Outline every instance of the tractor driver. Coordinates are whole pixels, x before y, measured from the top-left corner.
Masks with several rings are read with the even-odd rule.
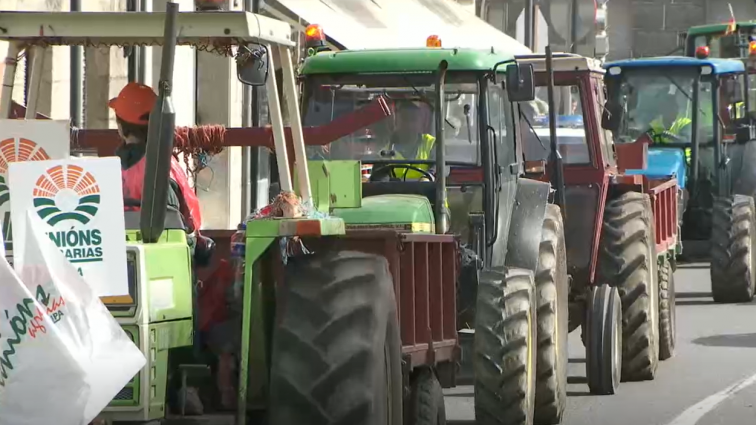
[[[397,101],[395,112],[395,126],[389,142],[381,153],[384,157],[388,156],[393,159],[431,160],[436,139],[433,135],[424,132],[432,125],[432,115],[429,105],[419,101]],[[424,178],[423,173],[409,168],[394,168],[392,173],[394,177],[404,180],[419,180]],[[429,164],[413,164],[412,166],[427,171],[431,168]]]
[[[691,125],[692,121],[684,111],[680,111],[679,105],[674,95],[665,95],[659,102],[659,109],[660,113],[650,123],[652,140],[656,143],[664,144],[669,143],[691,142]],[[689,163],[690,157],[690,148],[684,148],[686,159]]]
[[[141,206],[146,161],[145,157],[147,140],[149,115],[157,99],[156,93],[149,87],[140,83],[130,82],[122,89],[118,96],[110,100],[109,105],[115,112],[119,135],[123,142],[115,152],[121,158],[123,190],[126,210],[139,210]],[[181,213],[187,233],[191,235],[188,239],[198,265],[205,264],[211,253],[213,241],[199,234],[201,223],[199,202],[194,191],[190,187],[185,173],[176,159],[171,157],[170,184],[168,194],[168,205]]]

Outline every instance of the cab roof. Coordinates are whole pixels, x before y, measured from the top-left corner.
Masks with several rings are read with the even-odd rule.
[[[589,71],[603,74],[605,72],[599,60],[571,53],[558,53],[554,52],[552,59],[552,67],[555,72],[584,71]],[[534,54],[532,55],[516,56],[518,63],[531,63],[535,72],[546,72],[546,58],[545,54]]]
[[[650,58],[629,59],[610,62],[604,64],[604,68],[608,69],[613,67],[630,68],[670,67],[693,67],[710,66],[712,69],[712,74],[718,74],[741,73],[746,71],[744,65],[741,60],[733,59],[719,59],[715,58],[703,59],[688,57],[656,57]]]
[[[497,52],[493,49],[481,50],[454,48],[408,48],[404,49],[348,50],[336,52],[322,52],[305,60],[300,71],[304,75],[345,73],[350,74],[361,73],[366,74],[422,72],[433,72],[437,70],[441,61],[446,61],[448,65],[447,71],[485,71],[490,70],[499,62],[514,60],[514,55]],[[496,71],[504,73],[505,67],[500,66]]]
[[[730,23],[719,23],[717,24],[711,24],[694,26],[689,28],[688,32],[688,36],[693,36],[713,34],[724,32],[728,29]],[[736,29],[747,28],[751,28],[756,27],[756,21],[743,21],[739,22],[736,22]]]

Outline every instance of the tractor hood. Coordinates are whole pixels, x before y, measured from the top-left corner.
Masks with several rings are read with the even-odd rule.
[[[658,179],[667,178],[673,176],[677,177],[679,189],[684,189],[686,181],[686,162],[684,152],[680,149],[650,147],[648,150],[648,162],[647,169],[643,170],[627,170],[625,174],[640,175],[644,175],[651,179]]]
[[[405,228],[408,232],[419,233],[431,233],[435,231],[435,225],[433,211],[430,203],[427,198],[418,195],[400,194],[379,195],[362,198],[362,206],[358,208],[338,208],[333,210],[332,215],[343,219],[348,229],[363,228]]]

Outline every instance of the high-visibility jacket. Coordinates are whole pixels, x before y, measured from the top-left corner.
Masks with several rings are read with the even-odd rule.
[[[188,234],[198,232],[201,226],[201,215],[199,201],[195,193],[190,186],[185,173],[176,159],[172,157],[171,162],[170,178],[177,184],[180,192],[179,197],[179,211],[183,217],[186,225]],[[142,200],[146,158],[142,157],[136,164],[122,171],[122,182],[124,199]],[[132,207],[126,209],[137,210],[140,208]]]
[[[423,134],[421,137],[421,141],[417,148],[414,160],[429,160],[431,157],[433,149],[435,145],[436,138],[429,134]],[[393,172],[395,176],[402,179],[419,179],[423,178],[423,174],[413,169],[396,167]],[[428,164],[411,164],[413,167],[428,171],[430,167]],[[407,159],[399,152],[395,150],[395,158],[400,159]],[[385,149],[390,149],[392,145],[388,145]]]
[[[660,143],[670,143],[674,141],[670,138],[663,135],[662,133],[666,131],[675,135],[679,135],[684,128],[692,123],[692,120],[686,117],[678,117],[667,130],[663,123],[661,117],[659,117],[650,122],[651,129],[654,134],[653,141]],[[686,160],[689,163],[691,151],[689,147],[684,149]]]

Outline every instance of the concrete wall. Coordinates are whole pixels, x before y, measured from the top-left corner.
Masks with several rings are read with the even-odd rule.
[[[610,47],[609,60],[634,57],[665,55],[674,51],[677,45],[677,33],[686,30],[691,26],[710,23],[725,22],[731,18],[728,3],[731,3],[737,20],[748,20],[756,18],[756,4],[751,0],[611,0],[608,5],[608,31]]]

